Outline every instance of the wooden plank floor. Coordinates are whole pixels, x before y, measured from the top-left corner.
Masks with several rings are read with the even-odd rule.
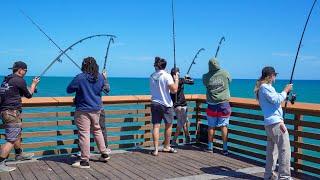
[[[202,148],[195,146],[179,146],[178,153],[174,154],[168,153],[161,153],[156,157],[150,155],[150,150],[144,149],[121,153],[116,153],[111,155],[111,159],[106,163],[97,161],[98,156],[93,157],[90,163],[91,169],[84,169],[72,168],[71,165],[77,158],[70,156],[63,156],[46,158],[42,158],[32,162],[25,162],[9,166],[16,166],[18,170],[8,173],[0,173],[0,179],[5,180],[36,179],[40,180],[53,179],[135,179],[192,179],[263,179],[263,168],[257,163],[233,154],[226,156],[221,155],[219,152],[215,153],[202,152]]]

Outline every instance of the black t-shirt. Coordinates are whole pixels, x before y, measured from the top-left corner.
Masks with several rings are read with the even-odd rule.
[[[178,89],[177,94],[177,101],[176,98],[176,94],[174,94],[170,93],[171,98],[174,104],[174,107],[183,106],[187,106],[187,101],[185,100],[184,89],[184,84],[191,84],[192,86],[192,83],[188,83],[184,78],[180,78],[179,81]]]
[[[7,110],[21,110],[22,108],[22,102],[21,97],[31,98],[32,96],[27,87],[26,82],[23,78],[15,74],[12,74],[5,77],[1,85],[0,90],[1,102],[0,111]]]

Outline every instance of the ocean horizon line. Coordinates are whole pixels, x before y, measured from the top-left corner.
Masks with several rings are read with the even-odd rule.
[[[133,77],[117,76],[108,76],[108,78],[120,78],[141,79],[145,79],[150,77]],[[42,77],[49,78],[72,78],[76,76],[44,76]],[[293,79],[293,81],[297,81],[295,80],[302,81],[320,81],[320,79]],[[231,80],[257,80],[257,78],[234,78]],[[196,78],[192,78],[195,79],[201,80],[203,78],[198,77]],[[289,81],[289,79],[278,79],[276,80],[281,80],[281,81],[285,80]],[[24,77],[34,77],[36,76],[28,75],[26,76]],[[1,76],[3,77],[7,75],[0,75]]]

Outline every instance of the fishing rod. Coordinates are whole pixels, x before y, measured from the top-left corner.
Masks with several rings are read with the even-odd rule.
[[[110,45],[112,43],[114,43],[114,38],[117,38],[115,36],[111,36],[109,39],[108,45],[107,48],[104,62],[103,69],[104,71],[106,69],[106,65],[109,51]]]
[[[49,40],[51,42],[61,51],[59,52],[63,52],[62,48],[44,31],[30,16],[26,14],[23,10],[19,9],[19,10],[23,16],[24,15],[34,26],[36,26],[38,30],[46,36]],[[67,54],[64,54],[73,64],[81,70],[80,66]],[[62,62],[60,58],[58,61],[61,62]]]
[[[173,47],[174,63],[174,69],[176,69],[176,53],[175,38],[175,23],[174,8],[174,0],[172,0],[172,7],[171,5],[172,9],[172,25],[173,41]]]
[[[90,39],[97,37],[115,37],[114,35],[104,34],[99,34],[95,35],[92,35],[79,40],[80,41],[78,41],[74,43],[64,50],[49,64],[40,75],[39,77],[41,77],[51,68],[54,63],[60,60],[61,56],[65,54],[66,52],[70,50],[75,46],[78,44],[82,43],[82,42],[87,40]]]
[[[195,61],[197,57],[200,52],[205,50],[206,49],[202,48],[200,49],[199,49],[197,53],[195,55],[190,66],[189,67],[186,75],[188,76],[192,66],[194,65],[192,64],[196,64]]]
[[[223,41],[225,41],[225,37],[224,36],[222,37],[221,38],[217,48],[215,55],[215,58],[217,58],[219,50],[220,50],[220,47]]]
[[[172,2],[171,6],[172,12],[172,32],[173,36],[172,34],[173,40],[173,47],[174,63],[174,69],[176,74],[176,53],[175,38],[175,24],[174,9],[174,0],[170,1]],[[175,104],[177,101],[177,95],[178,95],[176,92],[175,97]]]
[[[299,43],[295,58],[293,67],[291,73],[289,84],[292,84],[293,80],[294,71],[295,71],[296,64],[299,54],[302,42],[305,32],[306,29],[311,15],[315,5],[317,1],[318,0],[314,0],[313,4],[310,10],[306,21],[304,27]],[[287,97],[285,101],[285,105],[283,115],[284,120],[285,118],[285,117],[288,101],[290,100],[290,101],[293,105],[296,99],[296,95],[294,94],[292,94],[291,99],[290,98],[289,100],[290,92],[288,92],[287,95]]]

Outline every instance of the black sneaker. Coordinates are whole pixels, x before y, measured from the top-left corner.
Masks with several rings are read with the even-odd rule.
[[[223,150],[222,153],[224,155],[228,155],[228,153],[229,155],[228,150]]]
[[[186,136],[186,144],[190,144],[191,140],[191,137],[190,136]]]
[[[214,148],[210,148],[208,147],[204,149],[204,151],[210,153],[214,153],[215,149],[214,151]]]
[[[82,168],[86,169],[90,168],[89,162],[84,160],[80,160],[82,161],[78,161],[72,164],[72,167],[78,168]]]
[[[171,146],[176,147],[178,146],[178,142],[177,144],[176,140],[172,140],[171,145]]]
[[[99,159],[100,161],[105,162],[110,159],[110,156],[107,154],[101,154],[101,155]]]

